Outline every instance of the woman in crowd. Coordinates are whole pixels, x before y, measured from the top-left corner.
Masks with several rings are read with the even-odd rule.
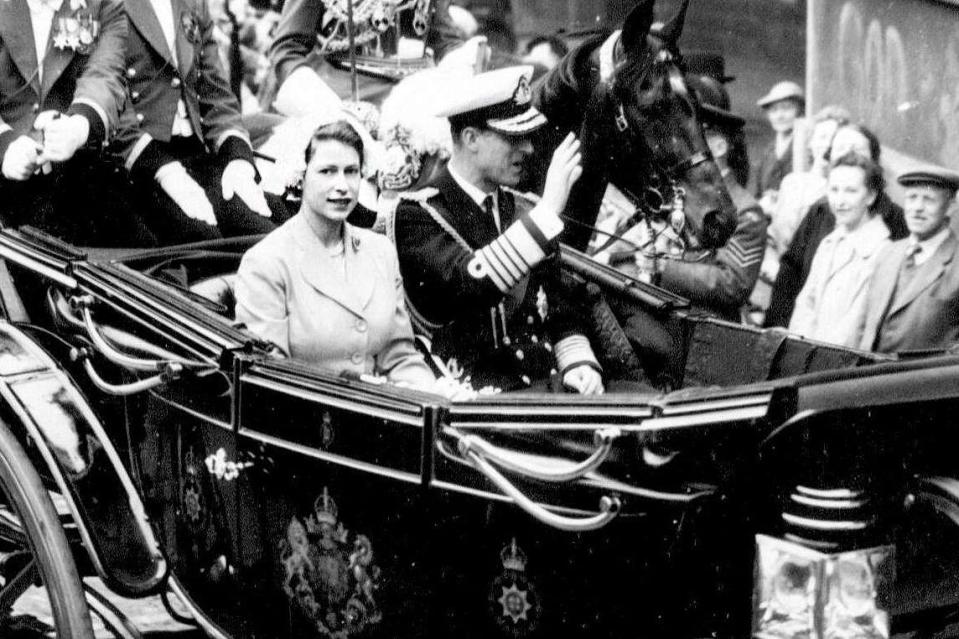
[[[829,169],[829,152],[834,138],[839,128],[849,123],[850,115],[846,109],[836,106],[826,106],[814,115],[810,134],[806,147],[811,159],[811,165],[808,171],[795,171],[789,174],[783,179],[769,229],[771,251],[767,251],[767,257],[774,255],[778,266],[778,259],[787,249],[794,233],[811,206],[826,194],[827,177]],[[775,278],[775,271],[770,275]]]
[[[835,218],[831,212],[827,198],[822,198],[812,205],[797,229],[787,250],[782,256],[765,317],[764,327],[787,326],[793,311],[795,298],[807,280],[813,258],[820,243],[835,227]],[[833,139],[829,154],[831,158],[839,158],[851,150],[870,159],[879,166],[881,147],[879,141],[871,131],[858,124],[847,124],[838,129]],[[908,234],[901,207],[892,202],[884,191],[878,194],[873,209],[886,224],[893,240],[902,239]]]
[[[881,168],[868,158],[850,150],[833,163],[828,176],[827,197],[836,228],[824,238],[815,253],[808,278],[797,298],[789,329],[808,338],[850,347],[858,346],[865,307],[867,283],[876,266],[880,249],[890,243],[890,233],[874,206],[884,186]]]
[[[395,249],[386,237],[348,224],[345,220],[357,204],[364,144],[354,128],[342,120],[316,129],[307,148],[302,202],[298,213],[247,252],[239,268],[237,287],[237,319],[259,336],[275,344],[288,357],[313,363],[330,371],[383,375],[393,382],[426,389],[434,387],[435,378],[415,348]]]

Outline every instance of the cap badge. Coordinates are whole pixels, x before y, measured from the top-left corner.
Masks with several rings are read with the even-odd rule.
[[[525,75],[520,77],[516,90],[513,95],[514,102],[518,105],[524,105],[529,103],[532,99],[532,92],[529,80]]]

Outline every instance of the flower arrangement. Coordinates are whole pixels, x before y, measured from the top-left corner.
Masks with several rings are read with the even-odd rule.
[[[70,0],[70,15],[57,17],[52,27],[53,46],[59,50],[72,50],[80,54],[89,54],[92,50],[96,39],[99,33],[100,22],[94,19],[87,7],[86,0]]]

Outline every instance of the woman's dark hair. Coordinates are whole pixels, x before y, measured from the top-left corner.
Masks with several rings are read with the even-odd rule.
[[[884,191],[885,183],[881,168],[878,163],[862,156],[854,151],[850,151],[845,154],[831,163],[830,167],[830,171],[838,167],[852,167],[862,169],[865,175],[864,178],[865,186],[878,196],[870,209],[874,208],[879,195]]]
[[[356,150],[362,166],[364,146],[362,138],[350,124],[342,120],[319,126],[314,132],[305,150],[305,161],[308,166],[314,154],[317,143],[325,141],[337,141]]]

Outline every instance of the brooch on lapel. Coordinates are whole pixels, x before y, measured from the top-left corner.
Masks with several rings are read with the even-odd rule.
[[[186,38],[191,44],[196,45],[200,43],[201,39],[201,34],[200,21],[196,12],[188,11],[181,12],[180,20],[183,31]]]
[[[80,54],[89,54],[93,48],[96,38],[99,34],[100,22],[94,19],[87,7],[86,0],[70,0],[70,15],[63,17],[58,17],[54,23],[53,44],[55,48],[62,50],[70,49]]]

